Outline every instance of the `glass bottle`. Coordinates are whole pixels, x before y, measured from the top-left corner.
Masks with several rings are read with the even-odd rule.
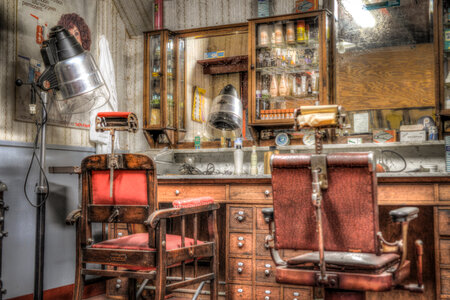
[[[278,87],[277,80],[275,75],[272,75],[270,86],[270,95],[273,99],[274,98],[278,96]]]
[[[289,91],[287,81],[284,74],[281,77],[279,87],[279,95],[282,96],[288,96]]]

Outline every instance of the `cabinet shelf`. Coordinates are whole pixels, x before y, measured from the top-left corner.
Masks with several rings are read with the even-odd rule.
[[[301,49],[308,50],[306,49],[315,50],[319,48],[319,42],[315,40],[316,41],[311,41],[307,44],[287,43],[280,44],[276,44],[264,45],[265,46],[260,45],[256,46],[256,49]]]
[[[243,55],[241,56],[234,56],[202,60],[198,60],[197,63],[203,66],[203,74],[207,74],[211,75],[216,74],[223,74],[239,72],[248,72],[248,55]]]
[[[319,72],[319,68],[318,64],[309,64],[307,65],[297,65],[291,66],[269,67],[260,67],[256,68],[256,72],[261,72],[261,74],[295,74],[308,71],[312,71]]]

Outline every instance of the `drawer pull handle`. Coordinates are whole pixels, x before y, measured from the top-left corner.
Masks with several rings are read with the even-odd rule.
[[[270,297],[269,296],[265,296],[264,299],[266,300],[270,300]]]
[[[119,284],[117,284],[115,285],[116,289],[120,289],[121,287],[121,285]]]
[[[293,292],[293,296],[298,297],[300,295],[299,292]]]
[[[243,268],[242,267],[239,267],[238,266],[237,271],[240,275],[243,271]]]
[[[122,231],[121,233],[120,231],[118,234],[118,237],[122,237],[123,235]]]
[[[240,287],[237,291],[239,292],[237,293],[242,293],[243,291],[242,287],[241,289]]]
[[[243,242],[238,242],[238,247],[241,248],[245,245],[244,244]]]
[[[269,264],[265,264],[266,269],[267,268],[271,268],[271,265]]]
[[[266,197],[270,195],[270,191],[269,190],[265,190],[264,194],[265,194]]]
[[[293,300],[298,300],[298,298],[294,298]]]
[[[271,294],[271,291],[269,290],[265,290],[266,295],[267,294]]]
[[[270,274],[270,270],[268,269],[267,268],[264,272],[266,276],[269,276]]]
[[[239,241],[237,245],[238,245],[239,248],[242,248],[244,245],[244,237],[240,236],[239,238],[238,236],[238,241]]]
[[[238,265],[240,267],[244,266],[244,263],[242,262],[238,262],[237,266]]]
[[[179,190],[175,190],[175,195],[177,195],[177,197],[180,193],[180,191]]]
[[[245,215],[244,211],[238,211],[236,215],[235,216],[236,220],[239,222],[241,222],[245,220]]]

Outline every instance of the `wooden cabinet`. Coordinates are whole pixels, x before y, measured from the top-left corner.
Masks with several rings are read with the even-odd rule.
[[[185,131],[184,90],[184,55],[185,51],[184,40],[168,30],[158,30],[145,33],[144,50],[144,115],[143,126],[144,132],[149,143],[153,146],[157,143],[164,143],[175,144],[182,138]]]
[[[318,11],[249,20],[249,53],[250,67],[249,74],[250,124],[254,128],[292,126],[294,109],[302,105],[326,104],[333,103],[332,83],[333,79],[332,53],[334,48],[331,43],[333,38],[331,14],[323,9]]]
[[[247,298],[264,300],[277,299],[282,299],[284,290],[290,286],[276,283],[275,276],[275,271],[276,267],[270,256],[270,252],[265,246],[265,238],[268,234],[268,225],[262,217],[261,209],[265,207],[270,207],[272,199],[265,195],[264,191],[271,191],[268,186],[262,185],[258,187],[250,185],[230,185],[230,199],[235,195],[263,195],[260,197],[250,197],[243,199],[243,203],[250,201],[255,201],[255,204],[251,205],[242,204],[238,205],[230,204],[226,205],[227,217],[227,233],[228,237],[226,246],[227,256],[226,261],[228,265],[227,272],[227,281],[233,288],[228,290],[234,292],[229,295],[228,299],[240,299],[242,293],[235,293],[234,284],[243,283],[247,284],[247,288],[253,288],[254,298]],[[312,299],[312,288],[308,287],[301,288],[304,296],[306,290],[309,298],[297,298],[300,299]],[[241,216],[246,216],[240,222],[236,220]],[[256,203],[268,203],[261,205]]]
[[[181,197],[195,197],[201,195],[212,195],[221,205],[218,216],[221,247],[220,248],[219,267],[221,291],[226,291],[226,299],[283,299],[294,300],[313,299],[313,288],[278,284],[275,279],[275,266],[264,243],[269,230],[261,212],[262,208],[272,206],[272,191],[269,179],[218,179],[160,180],[158,187],[158,202],[168,203]],[[418,238],[422,239],[425,245],[424,276],[426,287],[425,294],[420,295],[421,299],[450,298],[450,198],[447,191],[450,181],[448,177],[434,178],[387,178],[379,178],[378,197],[380,208],[380,230],[393,239],[399,236],[398,227],[390,222],[388,213],[392,206],[412,205],[420,207],[420,223],[412,221],[408,257],[414,260],[413,241]],[[390,294],[382,293],[370,293],[369,299],[388,299],[392,295],[398,295],[399,299],[412,299],[417,295],[404,291],[395,291]],[[295,250],[281,250],[280,255],[285,259],[302,254],[307,251]],[[413,269],[411,280],[416,276]],[[428,233],[435,231],[434,237]],[[433,239],[436,246],[431,246]],[[433,281],[433,271],[436,275]]]
[[[447,1],[436,1],[436,12],[437,18],[435,18],[437,33],[435,45],[437,49],[440,70],[437,77],[437,81],[439,88],[438,107],[440,107],[440,115],[442,123],[442,127],[441,128],[444,135],[449,135],[450,129],[450,62],[450,3]]]

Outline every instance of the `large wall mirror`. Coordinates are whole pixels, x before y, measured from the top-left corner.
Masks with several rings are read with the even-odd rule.
[[[219,29],[211,29],[180,32],[179,36],[184,39],[186,53],[185,57],[186,129],[185,142],[192,142],[196,136],[200,135],[202,141],[213,141],[221,138],[222,132],[208,128],[206,121],[212,101],[227,84],[233,84],[243,102],[245,109],[247,98],[247,86],[248,54],[247,24],[223,26]]]
[[[422,116],[435,116],[436,90],[434,41],[433,32],[433,2],[429,0],[368,1],[372,4],[365,4],[360,0],[337,0],[335,4],[336,28],[336,46],[337,50],[335,59],[336,89],[336,102],[344,106],[349,113],[351,121],[356,114],[368,117],[368,132],[377,128],[398,129],[401,124],[416,124]]]

